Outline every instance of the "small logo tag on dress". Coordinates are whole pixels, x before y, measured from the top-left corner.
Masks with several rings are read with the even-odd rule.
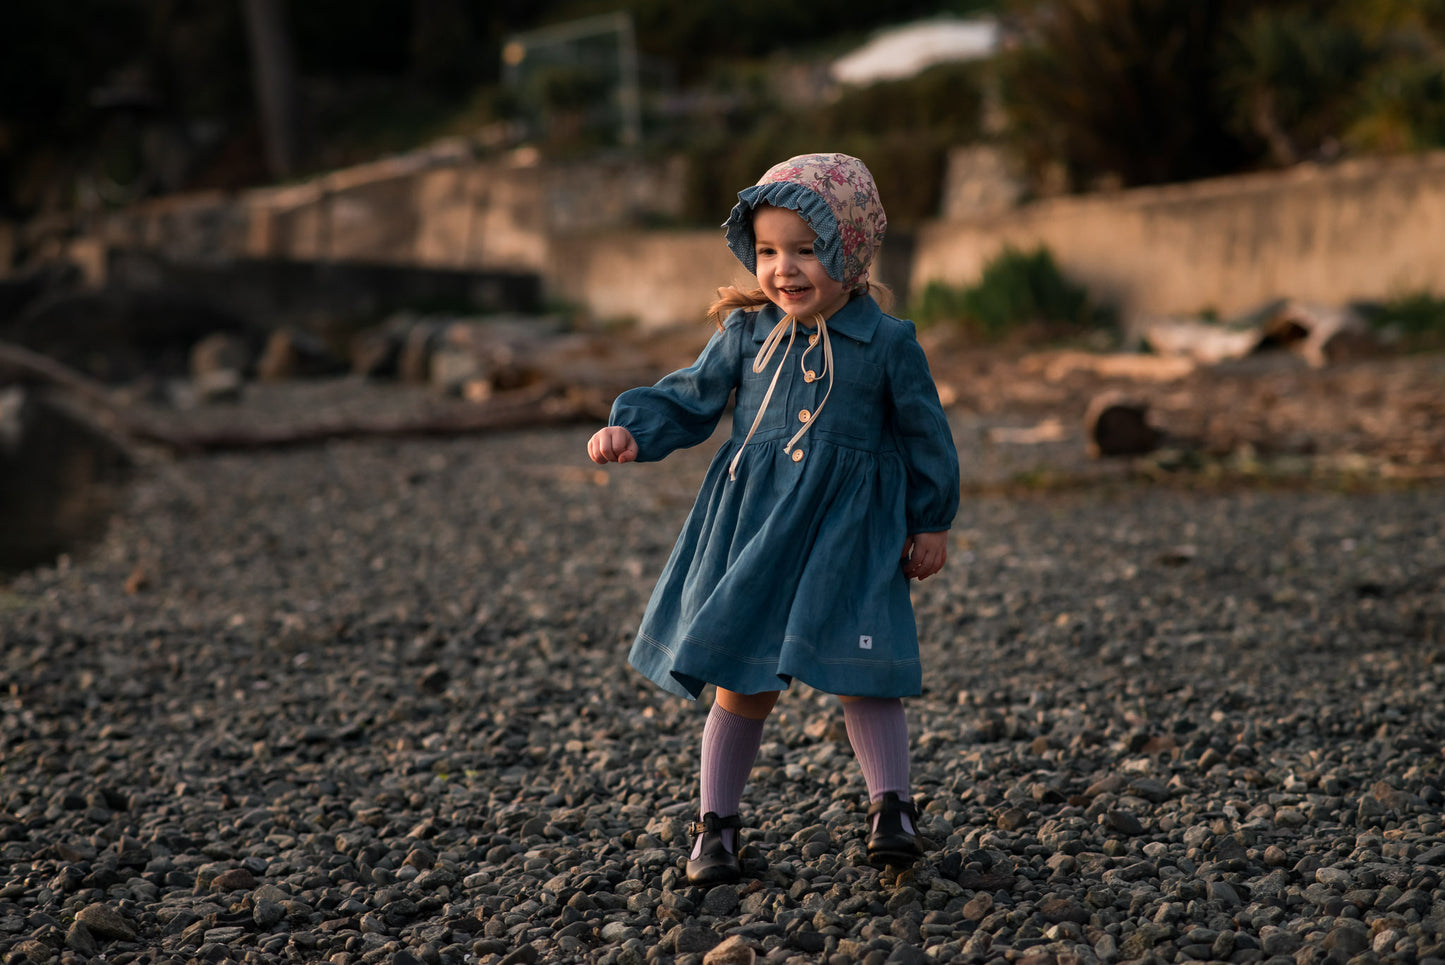
[[[859,645],[860,649],[871,650],[873,646],[873,638],[869,635],[862,635],[859,639]]]

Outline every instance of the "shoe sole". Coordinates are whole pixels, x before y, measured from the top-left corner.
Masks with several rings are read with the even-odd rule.
[[[922,856],[916,852],[888,851],[875,851],[868,854],[867,858],[870,865],[881,870],[887,867],[911,866]]]
[[[734,883],[741,880],[741,873],[724,872],[692,876],[687,876],[688,883],[697,886],[708,886],[722,884]]]

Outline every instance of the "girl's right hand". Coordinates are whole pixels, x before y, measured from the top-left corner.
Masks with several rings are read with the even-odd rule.
[[[608,426],[595,433],[588,443],[588,454],[595,463],[604,464],[611,462],[623,463],[634,461],[638,455],[638,447],[631,433],[625,428],[618,426]]]

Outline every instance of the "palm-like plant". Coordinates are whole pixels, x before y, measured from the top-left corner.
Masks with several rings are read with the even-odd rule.
[[[1346,125],[1359,82],[1380,56],[1357,27],[1332,11],[1279,5],[1260,8],[1230,30],[1221,58],[1221,93],[1235,131],[1256,138],[1265,146],[1269,160],[1276,166],[1287,166],[1326,152]]]
[[[1000,62],[1002,95],[1008,118],[1006,136],[1027,169],[1039,175],[1053,164],[1061,164],[1070,188],[1113,177],[1128,186],[1199,177],[1235,167],[1243,158],[1240,141],[1226,123],[1217,99],[1217,54],[1231,17],[1246,5],[1241,0],[1065,0],[1024,2],[1014,7],[1010,30],[1016,40]]]
[[[1008,141],[1025,168],[1041,182],[1049,171],[1063,172],[1063,188],[1076,189],[1106,180],[1133,186],[1330,157],[1342,151],[1395,152],[1445,145],[1445,0],[1015,0],[1012,19],[1014,47],[1000,62]]]
[[[1383,63],[1363,81],[1358,95],[1356,116],[1343,133],[1344,142],[1357,151],[1371,153],[1399,153],[1445,146],[1445,60],[1414,57],[1392,59]]]
[[[1411,37],[1437,54],[1445,52],[1445,0],[1355,0],[1340,5],[1350,18],[1373,43],[1391,35]]]
[[[1445,145],[1445,0],[1361,0],[1348,6],[1353,24],[1379,54],[1357,84],[1349,118],[1342,132],[1342,140],[1356,152],[1393,153]]]

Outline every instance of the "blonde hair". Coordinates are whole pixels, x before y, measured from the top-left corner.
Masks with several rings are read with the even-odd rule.
[[[735,286],[727,286],[716,289],[718,297],[710,306],[706,317],[714,322],[720,331],[726,319],[736,309],[751,310],[769,304],[769,300],[761,288],[754,288],[746,291]],[[872,295],[884,311],[891,309],[893,302],[892,290],[880,283],[870,281],[864,286],[856,289],[850,294],[865,293]]]

